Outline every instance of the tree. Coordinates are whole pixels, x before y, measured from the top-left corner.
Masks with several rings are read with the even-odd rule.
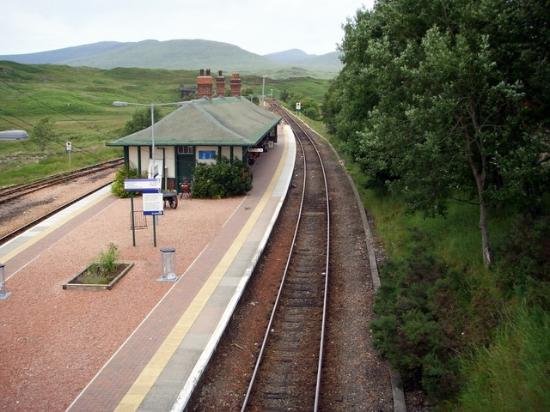
[[[151,111],[150,106],[149,108],[141,109],[135,111],[131,118],[126,124],[124,128],[124,134],[128,135],[147,128],[151,126]],[[159,120],[163,117],[158,107],[154,106],[154,118],[156,124]]]
[[[531,29],[540,19],[531,12],[533,7],[548,18],[548,10],[529,2],[498,0],[440,2],[400,0],[380,0],[373,11],[359,10],[354,20],[348,22],[342,47],[344,68],[331,88],[323,106],[328,126],[353,149],[355,157],[373,181],[404,195],[411,208],[423,210],[430,214],[445,213],[447,200],[458,195],[471,197],[479,206],[479,222],[484,263],[489,266],[493,260],[488,225],[491,205],[511,201],[518,203],[538,203],[549,181],[549,168],[541,164],[549,160],[545,153],[549,152],[548,119],[542,114],[548,111],[549,89],[548,48],[549,28],[547,23]],[[525,25],[529,34],[521,33]]]
[[[55,139],[55,135],[54,126],[54,122],[47,118],[43,118],[33,127],[32,134],[32,139],[38,146],[41,151],[44,151],[47,144]]]
[[[283,89],[280,94],[280,99],[283,101],[288,103],[288,102],[290,98],[290,91],[289,93],[288,89]]]

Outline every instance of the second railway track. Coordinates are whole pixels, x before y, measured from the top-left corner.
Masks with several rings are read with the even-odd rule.
[[[6,203],[30,193],[39,190],[69,181],[77,178],[120,166],[123,162],[123,159],[116,159],[104,162],[72,171],[55,175],[27,184],[12,186],[0,189],[0,204]]]
[[[304,188],[298,221],[291,250],[276,301],[242,409],[261,410],[317,410],[320,392],[329,269],[330,221],[330,211],[327,181],[322,159],[313,142],[298,124],[293,124],[297,139],[302,149],[304,165]],[[286,117],[287,122],[292,122],[291,118]]]

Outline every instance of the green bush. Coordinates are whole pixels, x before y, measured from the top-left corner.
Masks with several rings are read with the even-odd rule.
[[[117,246],[111,242],[108,247],[107,251],[101,251],[98,257],[96,264],[98,268],[98,271],[104,275],[110,274],[116,270],[118,264],[117,262],[119,254]]]
[[[244,194],[252,188],[252,175],[249,169],[243,162],[239,161],[230,162],[226,159],[222,159],[213,165],[197,164],[193,174],[193,197],[200,198],[222,198]]]
[[[132,168],[128,169],[124,166],[118,170],[116,174],[115,179],[112,185],[111,190],[114,195],[121,198],[126,198],[130,196],[130,194],[124,190],[124,180],[128,178],[140,178],[141,176],[136,169]]]
[[[495,272],[498,285],[506,297],[523,300],[530,306],[538,306],[550,311],[550,266],[548,262],[550,258],[550,216],[543,216],[535,218],[529,215],[518,218],[514,223],[510,232],[514,235],[509,237],[507,241],[498,251],[499,261]]]
[[[119,254],[117,246],[111,242],[106,251],[101,251],[97,258],[88,268],[80,278],[80,283],[91,284],[108,284],[113,278],[117,269],[119,264],[118,262]]]
[[[459,364],[456,355],[462,348],[465,314],[461,312],[459,301],[468,297],[468,288],[464,283],[462,274],[452,270],[431,255],[429,243],[418,237],[411,254],[402,259],[388,260],[382,270],[382,285],[375,302],[375,311],[378,317],[372,324],[375,345],[379,350],[402,375],[409,386],[419,382],[429,397],[434,400],[446,398],[457,392],[459,381]]]

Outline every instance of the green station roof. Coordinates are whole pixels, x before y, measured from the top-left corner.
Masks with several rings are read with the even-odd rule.
[[[154,124],[155,145],[160,146],[189,145],[222,146],[252,146],[258,143],[267,132],[280,121],[281,117],[254,104],[243,97],[221,97],[210,99],[200,99],[182,103],[180,107]],[[151,127],[142,130],[108,143],[109,146],[151,146]]]

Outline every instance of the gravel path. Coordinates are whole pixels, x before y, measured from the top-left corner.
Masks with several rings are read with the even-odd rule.
[[[161,270],[160,252],[152,246],[151,220],[148,229],[137,231],[137,247],[133,248],[129,226],[129,199],[117,199],[40,252],[39,256],[28,256],[34,260],[6,282],[12,294],[9,299],[0,303],[0,410],[36,410],[61,411],[65,409],[167,291],[171,287],[170,283],[156,282]],[[221,200],[184,200],[176,210],[168,209],[158,224],[158,247],[176,247],[176,268],[178,273],[183,273],[197,255],[218,232],[226,220],[240,203],[241,197]],[[95,258],[112,241],[119,247],[121,259],[135,262],[135,267],[110,291],[63,290],[62,285]]]

